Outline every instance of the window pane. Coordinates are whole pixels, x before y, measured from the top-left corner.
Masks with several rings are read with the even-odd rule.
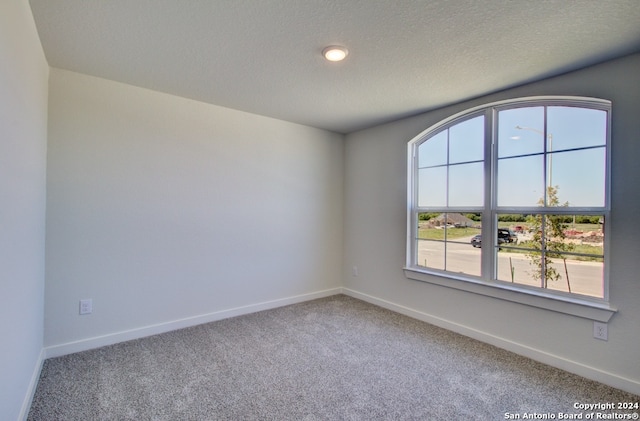
[[[476,276],[481,276],[481,242],[476,241],[472,242],[475,236],[479,236],[481,229],[481,214],[441,213],[422,213],[418,215],[417,265],[425,267]]]
[[[484,116],[478,116],[478,117],[456,124],[449,129],[449,152],[450,156],[449,163],[458,163],[483,160],[484,154]]]
[[[449,169],[449,206],[482,206],[484,202],[484,175],[483,162],[480,163],[453,165]]]
[[[548,159],[551,168],[550,177],[550,183],[558,188],[558,196],[560,203],[568,202],[570,206],[595,207],[601,207],[605,205],[605,147],[600,148],[549,154]]]
[[[512,229],[517,234],[517,243],[501,243],[497,255],[497,280],[602,298],[604,295],[603,268],[604,244],[603,221],[602,215],[499,215],[499,226]],[[507,218],[513,222],[504,222]]]
[[[445,270],[445,243],[436,241],[418,240],[417,260],[416,265],[434,269]]]
[[[544,107],[527,107],[500,111],[498,114],[498,157],[501,158],[505,157],[536,153],[542,153],[544,150]]]
[[[545,192],[544,185],[544,178],[543,155],[517,158],[502,159],[498,161],[497,198],[498,206],[535,206],[539,205],[539,200],[543,197]]]
[[[447,167],[436,167],[434,168],[420,169],[418,177],[418,206],[446,206],[446,181]]]
[[[457,243],[447,242],[446,270],[451,272],[475,276],[481,276],[481,248],[479,248],[472,246],[470,240],[465,243]],[[469,238],[473,238],[466,236],[465,239]]]
[[[560,150],[567,149],[606,145],[607,121],[607,115],[606,111],[573,107],[554,107],[547,108],[547,121],[548,133],[551,137],[553,143],[550,146],[550,150]]]
[[[443,165],[447,163],[447,141],[448,131],[444,130],[419,145],[418,150],[418,164],[420,168],[437,165]]]

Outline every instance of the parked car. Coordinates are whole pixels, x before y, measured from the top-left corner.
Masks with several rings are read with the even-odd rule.
[[[502,238],[504,241],[502,242],[509,243],[516,243],[517,241],[517,236],[511,229],[499,228],[498,231],[498,239]]]
[[[517,242],[517,236],[512,230],[508,229],[498,228],[498,244],[513,243]],[[473,236],[470,242],[473,247],[480,248],[482,244],[482,238],[480,234]]]

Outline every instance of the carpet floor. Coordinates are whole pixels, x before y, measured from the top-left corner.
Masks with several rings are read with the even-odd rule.
[[[338,295],[189,328],[56,358],[45,360],[28,420],[356,420],[500,420],[537,414],[559,419],[559,414],[618,413],[630,415],[639,411],[574,409],[574,403],[640,402],[639,397],[542,364],[495,347],[343,295]]]

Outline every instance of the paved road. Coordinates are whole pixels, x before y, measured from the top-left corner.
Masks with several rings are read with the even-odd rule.
[[[560,259],[554,259],[554,267],[562,277],[557,281],[549,281],[547,288],[562,291],[569,291],[566,274],[569,274],[571,292],[590,296],[603,297],[603,263],[567,260],[566,272],[564,262]],[[498,260],[497,271],[499,280],[512,282],[511,268],[513,268],[513,282],[527,285],[540,286],[540,281],[533,280],[532,273],[534,269],[529,258],[525,254],[508,252],[504,250],[498,253]],[[458,240],[464,244],[448,243],[447,248],[447,270],[451,271],[480,276],[480,257],[481,249],[472,247],[467,238]],[[418,263],[424,265],[426,260],[427,266],[444,270],[444,247],[442,243],[420,241],[418,255]]]

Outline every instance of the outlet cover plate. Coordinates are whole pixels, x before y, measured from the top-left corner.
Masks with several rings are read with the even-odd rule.
[[[594,320],[593,330],[593,334],[594,338],[606,341],[608,340],[608,332],[607,325],[608,324],[595,321]]]
[[[79,314],[82,315],[91,314],[92,312],[92,299],[82,299],[81,301],[80,299]]]

